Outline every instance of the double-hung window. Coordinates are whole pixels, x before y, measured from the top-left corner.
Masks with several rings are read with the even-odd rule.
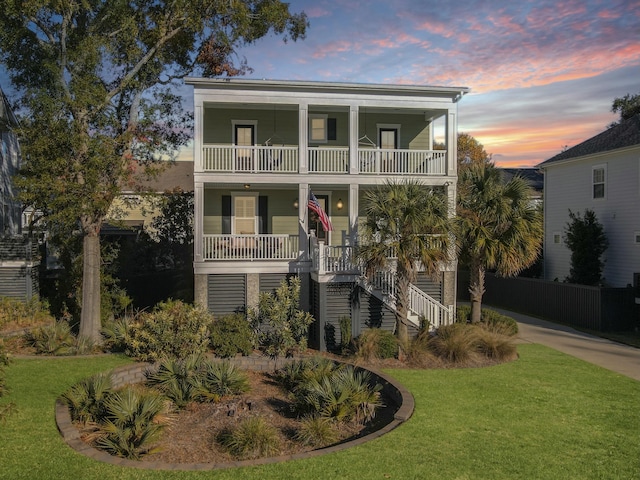
[[[606,165],[597,165],[592,168],[592,199],[602,199],[606,197]]]
[[[309,114],[309,143],[327,143],[328,139],[328,129],[327,125],[328,121],[328,115],[324,114]]]

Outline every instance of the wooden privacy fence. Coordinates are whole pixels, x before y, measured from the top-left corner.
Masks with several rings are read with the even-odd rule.
[[[582,328],[605,332],[610,331],[624,331],[632,329],[638,322],[638,308],[635,304],[635,296],[633,288],[619,288],[595,287],[520,277],[510,278],[499,277],[493,274],[486,274],[485,285],[486,292],[483,297],[483,304],[499,307],[551,321]],[[468,271],[459,275],[458,296],[459,300],[468,301]]]

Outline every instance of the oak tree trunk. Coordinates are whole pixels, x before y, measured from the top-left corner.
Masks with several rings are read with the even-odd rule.
[[[84,235],[83,244],[83,271],[82,294],[82,305],[79,336],[87,337],[99,344],[101,338],[100,334],[101,324],[100,307],[101,303],[100,294],[100,246],[99,233],[90,233]]]

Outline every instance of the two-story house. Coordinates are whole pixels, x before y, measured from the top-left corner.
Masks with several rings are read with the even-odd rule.
[[[186,83],[194,87],[195,299],[218,316],[256,305],[261,291],[271,291],[290,275],[298,275],[302,283],[301,306],[311,312],[316,320],[310,335],[310,344],[316,348],[326,349],[324,334],[326,325],[338,325],[340,317],[351,317],[354,336],[367,326],[394,327],[393,291],[364,284],[353,251],[364,214],[363,197],[366,191],[390,180],[418,179],[426,186],[443,189],[450,198],[451,216],[454,212],[456,180],[457,101],[468,92],[467,88],[287,81],[187,78]],[[449,321],[455,299],[455,261],[443,266],[438,280],[420,276],[414,286],[413,319],[425,318],[433,324]],[[334,228],[326,231],[315,210],[309,208],[309,198],[315,198]],[[443,134],[446,149],[433,149],[435,124]]]
[[[577,145],[562,152],[538,165],[544,172],[544,279],[562,281],[569,275],[571,253],[564,243],[565,230],[569,220],[569,211],[582,214],[587,209],[592,210],[603,227],[609,243],[603,258],[605,262],[603,273],[606,284],[613,287],[640,286],[640,113]]]

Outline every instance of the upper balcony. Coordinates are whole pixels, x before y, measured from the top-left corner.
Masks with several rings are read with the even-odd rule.
[[[235,79],[220,81],[213,79],[187,79],[187,83],[194,85],[195,150],[194,155],[195,173],[224,175],[239,173],[249,175],[269,174],[269,181],[274,181],[273,174],[289,175],[286,184],[294,181],[290,175],[328,175],[335,179],[336,175],[387,176],[456,176],[457,101],[469,90],[463,87],[454,88],[399,85],[377,85],[313,82],[297,82]]]
[[[301,172],[300,146],[246,146],[205,144],[202,149],[202,168],[204,172],[235,173],[264,173],[287,174]],[[356,173],[372,175],[384,174],[421,176],[438,175],[446,175],[447,150],[395,149],[368,148],[357,148],[357,166]],[[344,174],[350,172],[350,147],[323,147],[317,146],[306,148],[307,172],[311,174]]]

